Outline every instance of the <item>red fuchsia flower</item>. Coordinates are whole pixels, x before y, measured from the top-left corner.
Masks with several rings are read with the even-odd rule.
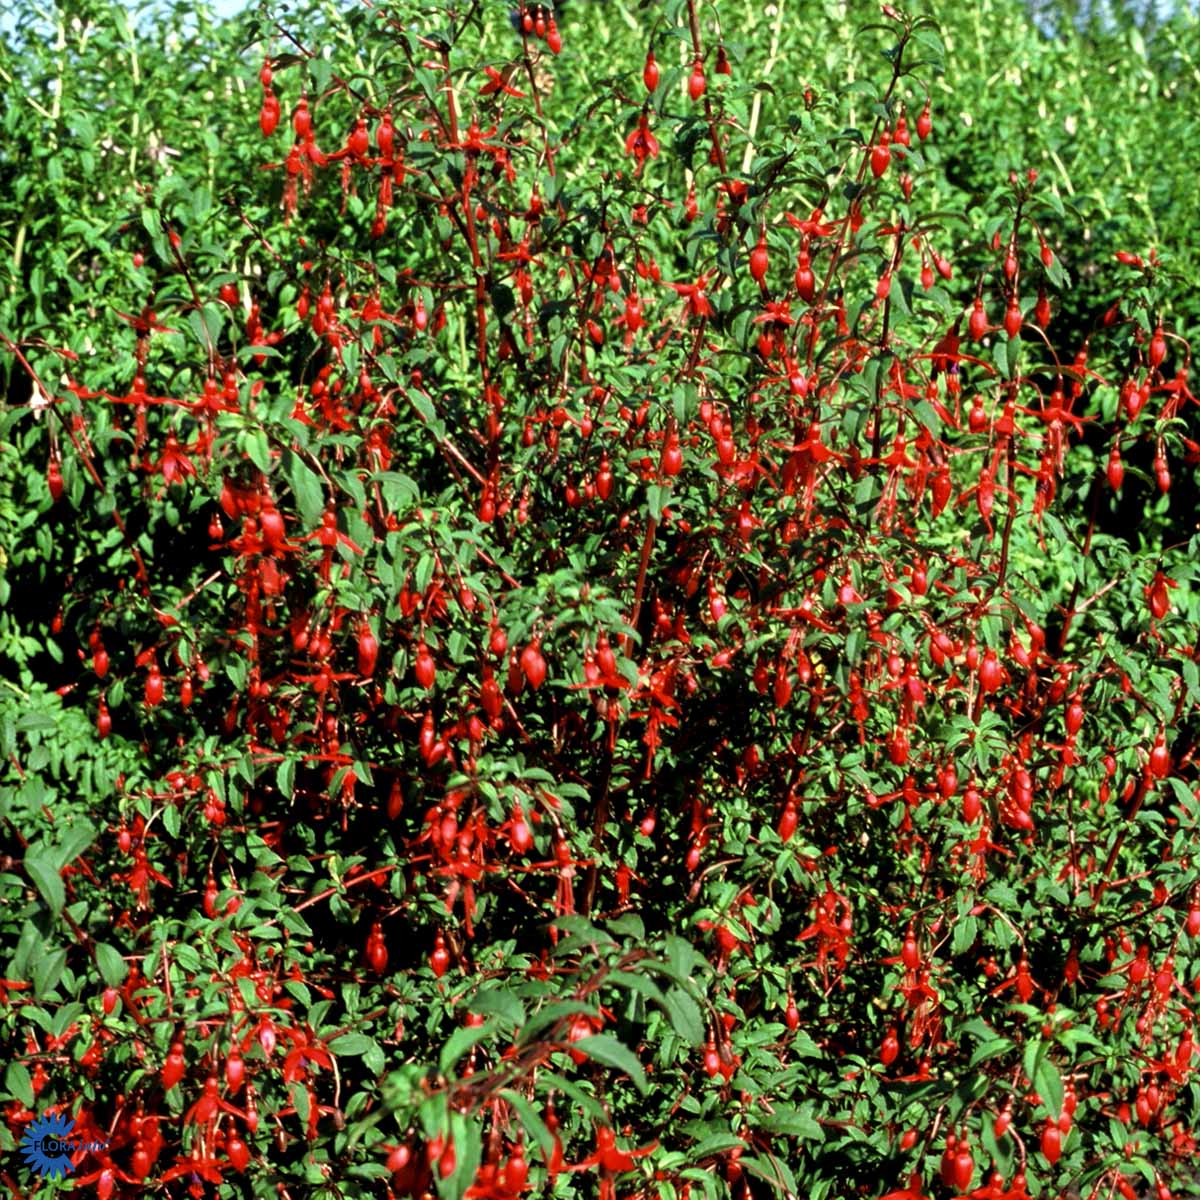
[[[927,1196],[920,1187],[920,1176],[914,1173],[910,1178],[908,1186],[902,1189],[895,1190],[884,1195],[880,1200],[927,1200]]]
[[[520,98],[524,97],[525,93],[511,86],[510,81],[516,67],[510,67],[503,72],[490,65],[485,65],[484,70],[490,82],[480,87],[479,95],[488,95],[501,92],[505,95]]]
[[[1154,618],[1161,619],[1166,616],[1170,608],[1170,602],[1168,590],[1179,587],[1177,581],[1165,575],[1160,568],[1155,574],[1151,582],[1145,586],[1143,591]]]
[[[205,1158],[203,1148],[194,1156],[182,1158],[162,1175],[160,1182],[165,1183],[177,1178],[190,1177],[189,1192],[193,1195],[203,1195],[201,1181],[220,1185],[223,1179],[221,1165],[211,1158]],[[130,1179],[129,1182],[141,1182]]]
[[[286,1056],[283,1067],[283,1081],[287,1083],[306,1079],[309,1066],[316,1066],[329,1070],[332,1066],[332,1058],[306,1026],[283,1030],[284,1036],[292,1042],[292,1048]]]
[[[682,297],[686,299],[690,315],[694,317],[707,317],[712,315],[713,309],[705,293],[705,289],[709,278],[709,273],[705,272],[692,284],[671,283],[668,285]]]
[[[645,323],[642,300],[636,293],[630,292],[625,299],[623,313],[613,323],[619,327],[623,327],[626,331],[626,349],[630,345],[634,336]]]
[[[659,154],[659,144],[650,130],[648,117],[647,113],[643,112],[636,127],[628,136],[625,143],[626,152],[637,160],[635,176],[639,175],[647,158],[657,158]]]
[[[768,301],[765,305],[765,309],[763,313],[753,319],[752,324],[770,323],[777,326],[786,327],[795,324],[790,312],[790,302],[786,301],[774,302]]]
[[[789,213],[784,214],[785,218],[789,224],[807,237],[827,237],[835,231],[836,225],[823,222],[823,211],[819,208],[814,210],[810,218],[806,220],[802,220]]]
[[[615,1188],[612,1176],[632,1169],[635,1159],[648,1155],[658,1147],[658,1139],[636,1150],[622,1150],[617,1147],[613,1130],[607,1126],[600,1126],[596,1132],[596,1150],[591,1156],[568,1168],[571,1172],[599,1167],[601,1172],[600,1188],[599,1193],[601,1200],[611,1200],[615,1195]]]
[[[167,436],[162,455],[154,469],[161,473],[165,483],[169,485],[186,477],[196,475],[196,468],[179,444],[176,436],[172,433]]]

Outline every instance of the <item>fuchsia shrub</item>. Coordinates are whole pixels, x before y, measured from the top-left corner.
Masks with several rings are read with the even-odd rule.
[[[940,119],[926,86],[942,47],[934,24],[890,10],[859,34],[884,49],[880,78],[821,97],[767,47],[731,54],[710,11],[673,2],[645,30],[644,69],[598,80],[586,111],[560,110],[556,72],[587,69],[568,24],[528,12],[511,61],[479,62],[481,14],[377,9],[363,19],[390,50],[365,77],[346,48],[275,36],[260,72],[264,172],[226,198],[245,235],[236,264],[169,205],[126,232],[136,259],[129,377],[114,388],[53,347],[9,342],[40,401],[7,422],[46,471],[35,499],[64,575],[49,636],[78,643],[61,722],[9,721],[3,812],[23,844],[3,875],[15,948],[2,994],[10,1139],[52,1104],[109,1141],[75,1176],[108,1195],[622,1196],[1002,1197],[1185,1193],[1195,1152],[1195,997],[1198,963],[1195,548],[1120,541],[1098,527],[1113,494],[1144,480],[1124,463],[1131,446],[1154,447],[1146,505],[1195,465],[1189,345],[1162,321],[1152,248],[1111,263],[1111,306],[1082,342],[1063,340],[1054,309],[1072,278],[1047,228],[1070,219],[1053,182],[1031,169],[1001,180],[986,212],[938,213],[929,194]],[[89,761],[90,808],[61,786]]]

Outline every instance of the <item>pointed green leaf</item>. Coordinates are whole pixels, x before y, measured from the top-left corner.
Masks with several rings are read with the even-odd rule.
[[[577,1040],[572,1047],[597,1062],[614,1067],[630,1076],[635,1085],[644,1095],[648,1091],[643,1067],[633,1052],[615,1038],[605,1033]]]

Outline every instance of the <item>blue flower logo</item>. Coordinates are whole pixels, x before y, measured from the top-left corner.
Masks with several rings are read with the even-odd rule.
[[[21,1143],[22,1153],[31,1168],[44,1178],[57,1180],[74,1170],[70,1155],[77,1147],[77,1139],[70,1138],[76,1122],[62,1114],[52,1114],[39,1117],[27,1127]]]

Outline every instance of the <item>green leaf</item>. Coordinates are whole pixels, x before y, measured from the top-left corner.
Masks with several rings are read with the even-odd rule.
[[[493,988],[479,990],[465,1003],[469,1012],[487,1015],[494,1015],[518,1028],[525,1023],[526,1017],[524,1007],[519,999],[509,991],[501,988]]]
[[[268,437],[265,431],[259,427],[245,432],[243,436],[243,449],[253,463],[265,474],[269,474],[271,469],[271,457]]]
[[[1042,1098],[1052,1118],[1057,1120],[1061,1113],[1064,1093],[1063,1085],[1058,1069],[1052,1060],[1047,1056],[1042,1058],[1033,1077],[1034,1088]]]
[[[791,1195],[797,1195],[800,1190],[793,1174],[786,1162],[777,1157],[767,1159],[754,1156],[744,1156],[738,1161],[749,1173],[761,1179],[775,1188]]]
[[[369,1037],[364,1034],[356,1032],[349,1032],[339,1036],[328,1043],[328,1048],[331,1052],[339,1057],[355,1057],[364,1055],[375,1046],[375,1042]]]
[[[522,1028],[518,1041],[522,1045],[527,1045],[545,1029],[566,1017],[578,1014],[585,1014],[598,1017],[595,1006],[579,1001],[555,1001],[540,1009]]]
[[[1012,1043],[1010,1039],[1001,1037],[986,1039],[976,1047],[969,1062],[969,1067],[975,1067],[978,1063],[1008,1052],[1012,1049]]]
[[[324,511],[325,503],[322,487],[319,477],[290,449],[285,451],[282,459],[284,472],[292,489],[300,515],[306,526],[311,529],[319,525]]]
[[[24,732],[52,732],[57,729],[57,722],[50,716],[41,712],[32,711],[23,713],[18,717],[15,723],[17,730]]]
[[[61,912],[65,902],[65,888],[57,867],[54,862],[54,851],[42,848],[28,852],[24,861],[25,868],[40,894],[55,916]]]
[[[35,995],[39,1000],[47,998],[56,988],[66,964],[66,949],[43,948],[41,955],[34,961],[32,973]]]
[[[1026,1044],[1023,1057],[1023,1066],[1025,1074],[1030,1080],[1035,1079],[1042,1058],[1045,1054],[1049,1044],[1040,1038],[1031,1038]]]
[[[480,1026],[466,1026],[456,1029],[445,1042],[439,1056],[439,1068],[442,1073],[448,1075],[453,1067],[470,1048],[483,1039],[495,1035],[495,1023],[489,1021]]]
[[[598,1100],[572,1079],[547,1070],[539,1081],[547,1088],[561,1091],[577,1105],[579,1109],[591,1119],[603,1123],[606,1119],[606,1111]]]
[[[310,1112],[310,1095],[308,1089],[303,1083],[297,1081],[292,1083],[290,1090],[291,1099],[298,1119],[302,1122],[307,1122]]]
[[[701,1012],[695,1000],[678,985],[669,989],[663,997],[663,1003],[674,1030],[683,1040],[694,1046],[700,1046],[704,1040],[704,1026]]]
[[[97,966],[106,984],[111,987],[119,987],[124,981],[128,972],[128,967],[118,950],[108,944],[97,942],[95,946],[95,950]]]
[[[545,1157],[549,1158],[553,1152],[553,1135],[541,1117],[526,1097],[509,1089],[502,1089],[499,1094],[516,1110],[519,1119],[527,1135],[531,1135],[537,1143]]]
[[[823,1057],[823,1052],[811,1036],[803,1030],[799,1030],[792,1034],[791,1047],[792,1053],[798,1057],[816,1058]]]
[[[665,1005],[665,998],[661,990],[655,982],[646,975],[633,972],[618,972],[609,976],[607,981],[614,985],[626,987],[638,993],[647,999],[660,1005]]]
[[[652,519],[657,522],[661,520],[663,505],[669,493],[668,489],[660,485],[650,485],[647,489],[647,501],[649,514]]]
[[[436,410],[428,396],[422,392],[414,390],[409,393],[409,399],[424,422],[432,428],[436,428],[440,423]]]
[[[362,1056],[364,1065],[377,1077],[381,1076],[385,1070],[387,1059],[382,1047],[373,1041],[371,1047]]]
[[[56,851],[57,865],[59,871],[69,865],[95,841],[97,834],[96,827],[87,820],[82,818],[66,831]]]
[[[8,1065],[5,1074],[5,1087],[8,1093],[19,1101],[28,1109],[32,1109],[35,1103],[35,1096],[29,1071],[22,1062],[14,1061]]]
[[[280,921],[284,928],[302,938],[310,938],[312,934],[312,929],[297,912],[285,906],[279,910]]]
[[[992,349],[992,359],[1001,377],[1005,379],[1010,378],[1008,356],[1009,341],[998,336]]]
[[[665,941],[670,969],[676,981],[682,983],[690,980],[695,973],[698,956],[690,943],[676,934],[668,934]]]
[[[645,930],[643,920],[635,913],[626,913],[608,922],[608,929],[615,934],[626,935],[636,941],[642,941],[645,937]]]
[[[200,347],[207,351],[212,347],[215,341],[214,331],[209,328],[204,308],[193,310],[187,314],[186,322]]]
[[[926,399],[922,398],[916,401],[914,405],[914,411],[920,423],[929,430],[933,437],[937,438],[940,434],[941,428],[941,420],[936,411]]]
[[[648,1091],[643,1067],[634,1053],[614,1037],[604,1034],[598,1034],[578,1040],[572,1044],[574,1049],[594,1060],[622,1071],[630,1077],[639,1091],[644,1094]]]
[[[953,927],[952,952],[956,955],[964,954],[974,945],[978,932],[978,923],[977,918],[967,915],[959,919]]]
[[[419,500],[420,493],[418,485],[406,475],[393,471],[382,472],[376,477],[379,481],[386,501],[390,510],[398,511]]]
[[[688,1156],[691,1161],[698,1162],[707,1157],[718,1155],[735,1148],[745,1146],[743,1139],[729,1132],[717,1132],[703,1138],[688,1150]]]
[[[276,784],[281,795],[287,799],[291,799],[293,795],[296,764],[295,759],[285,758],[276,765]]]
[[[809,1111],[801,1110],[782,1105],[776,1105],[773,1113],[764,1115],[756,1120],[757,1126],[771,1132],[813,1141],[824,1141],[824,1130]]]
[[[1183,658],[1180,664],[1189,700],[1194,704],[1200,703],[1200,668],[1191,658]]]
[[[451,1111],[448,1118],[449,1136],[455,1148],[456,1170],[446,1179],[437,1178],[436,1183],[439,1196],[444,1200],[461,1200],[468,1187],[474,1182],[482,1156],[482,1143],[480,1125],[476,1120],[467,1118],[455,1111]]]

